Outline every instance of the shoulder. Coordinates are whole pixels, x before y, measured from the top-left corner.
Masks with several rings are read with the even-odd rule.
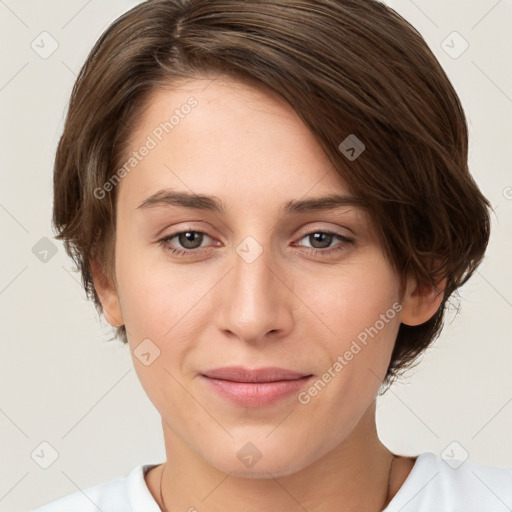
[[[32,510],[31,512],[99,512],[126,512],[134,510],[144,510],[148,512],[161,512],[154,501],[144,481],[144,473],[155,465],[138,465],[127,476],[114,479],[95,485],[65,496]]]
[[[31,512],[96,512],[101,509],[104,512],[110,512],[116,510],[128,509],[126,478],[118,478],[85,489],[62,497],[52,502],[39,507]],[[113,503],[117,503],[117,508],[113,508]]]
[[[434,453],[426,452],[418,456],[415,464],[405,482],[386,508],[384,512],[393,512],[397,511],[406,512],[426,512],[431,510],[457,512],[502,512],[509,511],[512,507],[512,469],[487,466],[453,458],[444,460],[437,457]]]

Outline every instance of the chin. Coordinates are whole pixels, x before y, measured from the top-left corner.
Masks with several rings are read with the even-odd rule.
[[[305,454],[295,449],[289,450],[273,450],[269,448],[268,451],[272,455],[261,454],[259,459],[248,460],[244,464],[244,456],[232,458],[233,457],[227,457],[220,460],[213,460],[207,461],[217,469],[222,472],[236,477],[252,479],[265,479],[283,477],[293,474],[300,471],[309,465],[312,461],[306,460]],[[250,449],[246,449],[247,453],[250,453]]]

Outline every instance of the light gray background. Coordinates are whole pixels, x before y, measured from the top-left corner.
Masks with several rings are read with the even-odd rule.
[[[52,177],[53,158],[73,83],[89,49],[109,24],[138,1],[42,1],[0,0],[0,151],[1,159],[0,222],[1,228],[0,303],[0,444],[0,511],[19,512],[95,484],[126,474],[137,464],[163,462],[164,449],[159,416],[139,384],[127,348],[119,342],[106,343],[110,330],[105,321],[99,322],[60,243],[55,241],[56,255],[48,253],[46,263],[38,243],[44,236],[51,239]],[[512,174],[511,169],[512,97],[511,50],[512,2],[505,0],[462,1],[393,0],[388,2],[421,32],[451,78],[466,111],[470,129],[470,168],[495,210],[492,238],[486,259],[473,279],[461,291],[461,314],[450,316],[442,335],[403,384],[394,385],[378,403],[378,427],[382,441],[397,454],[414,455],[430,450],[440,456],[452,452],[480,464],[512,467],[512,390],[510,321],[512,317]],[[34,40],[42,50],[41,33],[46,30],[59,44],[55,52],[44,59],[30,46]],[[449,35],[456,30],[470,45],[457,59],[448,55],[441,44],[452,46],[451,53],[462,50],[462,41]],[[53,448],[59,456],[46,470],[39,466],[50,461]],[[43,48],[51,48],[47,37]],[[39,246],[39,257],[32,251]]]

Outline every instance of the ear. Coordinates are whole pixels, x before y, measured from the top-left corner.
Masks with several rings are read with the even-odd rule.
[[[419,285],[413,277],[408,277],[406,289],[402,303],[401,322],[407,325],[412,326],[419,325],[429,320],[437,311],[444,297],[445,279],[436,287],[425,284]]]
[[[107,275],[104,269],[98,264],[96,260],[90,260],[91,271],[95,289],[101,303],[103,314],[108,323],[115,327],[119,327],[123,325],[124,321],[117,292],[115,285]]]

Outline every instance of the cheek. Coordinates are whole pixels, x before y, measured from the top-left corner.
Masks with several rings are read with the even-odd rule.
[[[334,346],[340,348],[377,323],[377,328],[382,337],[390,337],[397,330],[399,321],[399,284],[394,273],[382,258],[373,257],[366,259],[357,265],[352,265],[339,269],[335,269],[315,280],[315,287],[308,286],[296,291],[298,295],[306,296],[306,301],[318,318],[322,320],[325,330],[327,340],[334,340]]]
[[[309,294],[313,310],[322,321],[322,348],[327,356],[324,360],[322,372],[319,376],[321,382],[317,386],[325,400],[318,400],[314,406],[319,414],[323,408],[329,409],[334,404],[342,403],[345,405],[334,407],[333,419],[343,417],[345,422],[352,415],[357,418],[358,413],[353,408],[361,408],[361,412],[377,391],[387,370],[400,322],[399,283],[394,272],[380,256],[365,259],[364,264],[349,266],[319,280],[317,285]],[[325,392],[322,382],[327,383]],[[313,396],[317,392],[312,390]]]
[[[319,418],[342,438],[354,426],[375,396],[387,370],[400,322],[399,317],[400,308],[398,290],[399,285],[393,272],[380,258],[372,258],[356,269],[355,265],[338,272],[330,278],[321,279],[323,286],[310,295],[315,312],[321,312],[320,316],[326,328],[319,341],[319,347],[324,353],[323,363],[316,378],[299,398],[309,416]],[[339,428],[344,425],[345,430]]]
[[[182,366],[188,352],[194,349],[202,326],[199,319],[200,307],[195,307],[208,288],[198,285],[201,281],[193,281],[193,276],[161,262],[148,262],[149,252],[144,255],[133,251],[128,258],[120,258],[118,270],[119,293],[123,315],[128,333],[128,339],[134,367],[141,383],[148,397],[159,411],[178,408],[183,409],[182,402],[189,400],[188,396],[177,382],[182,380]],[[182,413],[183,417],[187,417],[189,413]]]
[[[211,286],[208,282],[208,275],[199,279],[197,271],[193,271],[193,265],[176,266],[166,261],[162,256],[160,248],[129,248],[123,241],[126,237],[119,236],[119,257],[116,257],[116,273],[119,285],[119,296],[124,319],[127,328],[134,338],[153,338],[157,340],[164,340],[185,328],[193,314],[194,306]]]

